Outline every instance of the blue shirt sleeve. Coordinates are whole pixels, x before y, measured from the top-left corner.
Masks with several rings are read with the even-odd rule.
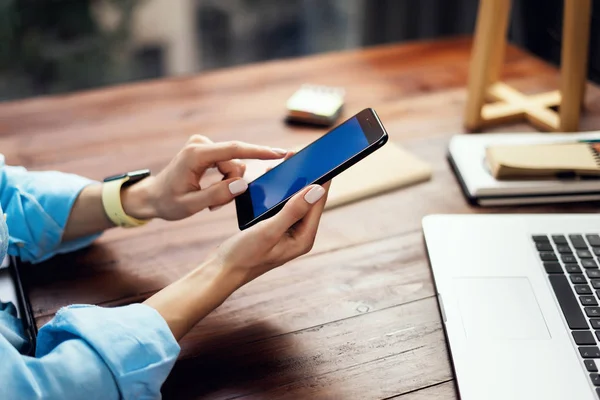
[[[58,253],[69,252],[89,245],[99,234],[90,236],[67,242],[62,243],[62,236],[71,210],[76,199],[83,188],[94,182],[81,176],[53,171],[35,172],[28,171],[22,167],[6,166],[4,162],[4,158],[0,153],[0,208],[6,215],[9,234],[9,242],[8,253],[17,256],[23,261],[34,262],[39,262],[47,259]]]
[[[26,399],[46,398],[50,399],[79,398],[88,400],[101,399],[151,399],[160,398],[160,388],[174,365],[180,349],[163,318],[152,308],[142,304],[135,304],[127,306],[114,308],[104,308],[93,306],[72,306],[61,309],[53,320],[39,330],[36,357],[22,356],[4,337],[0,336],[0,352],[3,366],[0,370],[0,399]]]

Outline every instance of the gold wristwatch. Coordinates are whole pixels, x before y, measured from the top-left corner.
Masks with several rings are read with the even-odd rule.
[[[117,226],[128,228],[142,226],[150,220],[142,220],[134,218],[126,214],[123,208],[121,200],[121,192],[122,188],[129,186],[151,175],[150,170],[144,169],[130,172],[105,178],[102,190],[102,200],[105,212],[109,219]]]

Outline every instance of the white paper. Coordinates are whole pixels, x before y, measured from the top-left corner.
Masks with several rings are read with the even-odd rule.
[[[530,180],[516,181],[518,180],[502,181],[497,180],[489,173],[485,163],[485,148],[491,145],[504,144],[534,144],[572,142],[580,140],[589,140],[600,139],[600,132],[562,134],[547,133],[521,134],[517,133],[493,134],[463,134],[454,136],[451,140],[449,146],[450,153],[460,173],[470,195],[474,197],[491,196],[537,195],[550,194],[571,194],[595,192],[600,192],[600,180],[542,180],[538,181]]]

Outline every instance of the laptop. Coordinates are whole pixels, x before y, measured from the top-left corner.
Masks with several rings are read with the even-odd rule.
[[[505,215],[431,215],[423,220],[424,235],[438,298],[439,305],[460,396],[462,400],[497,399],[591,400],[600,398],[600,214],[557,214]]]

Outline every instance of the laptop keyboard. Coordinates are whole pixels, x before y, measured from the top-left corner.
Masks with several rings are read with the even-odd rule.
[[[600,341],[600,271],[599,267],[600,259],[600,235],[595,234],[590,235],[570,234],[572,235],[533,235],[532,237],[550,282],[578,349],[582,362],[589,373],[590,380],[596,388],[596,392],[600,397],[600,349],[598,345]]]

